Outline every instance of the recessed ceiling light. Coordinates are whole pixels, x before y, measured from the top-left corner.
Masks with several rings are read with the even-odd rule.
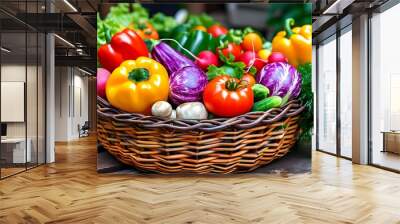
[[[74,12],[78,12],[78,10],[67,0],[63,0],[65,4],[67,4]]]
[[[85,70],[78,67],[78,71],[79,70],[84,73],[90,76],[93,75],[91,73]]]
[[[54,34],[54,36],[66,44],[73,48],[75,48],[75,45],[65,39],[60,36],[56,34]]]
[[[10,53],[12,51],[6,48],[2,47],[0,48],[2,52],[3,51],[7,53]]]

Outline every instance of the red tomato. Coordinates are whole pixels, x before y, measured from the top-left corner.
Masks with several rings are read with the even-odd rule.
[[[259,58],[256,54],[255,52],[251,51],[246,51],[239,57],[239,61],[241,61],[247,66],[254,65],[252,66],[256,67],[257,71],[260,71],[266,63],[268,61],[264,61]]]
[[[250,88],[252,86],[256,83],[256,81],[253,75],[248,73],[245,73],[242,78],[241,80],[246,82],[248,86],[249,84]]]
[[[227,47],[222,49],[221,50],[222,54],[226,56],[225,57],[229,58],[229,54],[232,54],[235,58],[236,61],[240,56],[242,51],[241,46],[233,43],[228,43]]]
[[[251,86],[235,78],[233,78],[227,75],[220,75],[208,83],[205,88],[203,94],[203,100],[207,110],[216,115],[222,117],[232,117],[241,115],[250,111],[254,103],[253,96],[253,92]]]
[[[216,24],[211,26],[207,29],[207,32],[211,34],[213,37],[217,37],[224,34],[228,33],[228,31],[225,27],[221,25]]]
[[[215,54],[211,51],[203,51],[199,53],[197,57],[199,58],[194,62],[202,69],[205,70],[209,67],[207,66],[213,65],[218,66],[219,63],[217,55]]]

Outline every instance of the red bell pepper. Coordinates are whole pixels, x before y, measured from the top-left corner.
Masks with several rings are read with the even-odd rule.
[[[147,57],[149,53],[145,43],[142,39],[137,33],[132,30],[128,29],[124,29],[124,30],[113,35],[109,44],[102,45],[98,50],[98,58],[102,67],[106,69],[111,72],[120,65],[123,61],[128,60],[134,60],[140,56],[144,56]]]

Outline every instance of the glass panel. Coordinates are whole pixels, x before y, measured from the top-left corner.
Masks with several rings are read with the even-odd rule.
[[[316,46],[314,44],[312,47],[312,87],[312,89],[313,93],[316,93],[316,79],[316,62],[317,58],[316,54],[317,54]],[[313,113],[314,115],[313,122],[314,126],[312,138],[312,150],[316,150],[316,136],[317,136],[315,132],[316,132],[315,124],[317,124],[316,121],[316,115],[317,107],[315,106],[316,98],[315,94],[314,94],[313,99],[314,105],[313,109],[314,109]]]
[[[336,39],[332,37],[332,40],[324,44],[319,46],[318,53],[318,122],[318,149],[332,153],[336,153]]]
[[[31,152],[28,144],[28,152],[26,149],[26,121],[25,117],[26,77],[27,72],[26,59],[26,35],[25,31],[16,31],[8,32],[2,29],[1,38],[1,65],[1,120],[2,128],[1,151],[1,170],[2,178],[25,170],[27,161],[31,162]]]
[[[46,57],[45,50],[45,35],[39,32],[38,39],[39,37],[38,48],[38,56],[39,60],[38,67],[38,75],[37,79],[38,83],[38,137],[38,164],[42,164],[45,163],[45,126],[45,68],[45,61]]]
[[[397,26],[398,21],[400,21],[400,5],[397,5],[392,8],[380,14],[374,15],[371,20],[372,32],[372,39],[371,58],[372,58],[371,91],[372,95],[371,100],[371,119],[372,123],[371,127],[372,147],[372,163],[400,171],[400,102],[398,98],[400,94],[400,69],[398,59],[398,53],[400,50],[400,44],[391,44],[399,38],[395,37],[398,33],[392,28]]]
[[[340,70],[341,68],[340,77],[340,110],[341,132],[341,155],[347,157],[352,158],[352,34],[351,30],[341,35],[340,40]]]
[[[37,110],[38,98],[38,90],[37,85],[38,77],[38,69],[37,65],[38,61],[38,48],[37,50],[38,42],[38,36],[36,32],[29,32],[27,34],[28,42],[27,40],[28,46],[27,45],[28,50],[27,75],[27,80],[26,84],[27,88],[27,96],[26,100],[27,106],[26,108],[27,112],[27,141],[28,145],[27,149],[31,151],[30,156],[30,160],[27,165],[29,167],[33,167],[37,165],[38,156],[37,152],[38,148],[37,136],[38,128]]]
[[[38,64],[39,60],[38,55],[38,34],[36,30],[32,30],[28,29],[27,34],[27,54],[28,58],[27,65],[27,80],[26,84],[27,88],[26,108],[27,112],[27,142],[28,146],[26,150],[31,151],[30,157],[31,156],[30,162],[27,163],[27,167],[29,168],[37,166],[38,162],[38,99]],[[39,9],[38,8],[38,4],[37,0],[32,2],[27,2],[27,6],[26,13],[37,13]],[[35,16],[30,19],[37,20],[38,16]]]

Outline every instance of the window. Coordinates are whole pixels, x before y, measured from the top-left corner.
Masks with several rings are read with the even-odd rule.
[[[340,155],[345,157],[352,158],[352,34],[351,25],[341,32],[340,41]]]
[[[336,137],[336,92],[336,36],[334,36],[318,47],[318,75],[317,79],[318,91],[318,121],[317,140],[318,142],[317,149],[332,153],[336,153],[337,144]]]
[[[374,15],[371,19],[371,80],[370,114],[371,126],[370,135],[372,143],[371,162],[376,165],[386,167],[391,169],[400,170],[400,101],[398,97],[400,94],[400,70],[398,52],[400,52],[400,45],[394,43],[398,42],[398,32],[395,28],[400,20],[400,5],[397,5],[379,14]]]

